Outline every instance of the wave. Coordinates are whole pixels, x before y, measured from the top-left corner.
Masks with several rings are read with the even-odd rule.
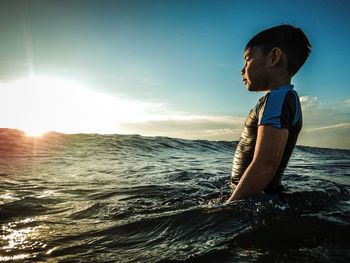
[[[72,147],[82,145],[86,147],[89,145],[95,147],[113,147],[117,150],[128,149],[135,149],[147,152],[155,152],[171,150],[196,151],[212,152],[233,151],[237,145],[237,141],[221,141],[193,140],[164,137],[150,137],[138,135],[119,135],[83,134],[66,134],[54,132],[49,132],[39,138],[31,137],[26,136],[22,131],[13,129],[0,128],[0,154],[7,152],[25,153],[32,152],[35,147],[37,151],[41,150],[45,151],[52,150],[65,143],[69,143]],[[347,156],[350,154],[350,150],[346,149],[335,149],[296,145],[296,151],[309,154],[322,155],[328,155]]]
[[[330,259],[335,262],[350,262],[348,238],[350,229],[349,190],[350,151],[302,146],[297,146],[282,181],[285,190],[278,195],[257,195],[247,199],[224,204],[230,194],[228,185],[233,154],[238,142],[175,139],[164,137],[147,137],[136,135],[65,134],[49,133],[39,138],[26,137],[21,131],[0,128],[0,175],[2,182],[0,189],[0,220],[3,240],[0,246],[0,261],[9,261],[14,255],[25,256],[27,261],[140,262],[216,262],[219,258],[221,262],[326,262]]]
[[[338,156],[349,156],[350,152],[350,149],[341,149],[327,148],[313,147],[309,146],[305,146],[297,145],[296,148],[299,151],[311,154],[322,155],[326,154],[330,155],[334,154]]]

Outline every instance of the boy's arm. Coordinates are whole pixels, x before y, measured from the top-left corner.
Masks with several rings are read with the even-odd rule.
[[[289,132],[287,128],[280,129],[267,125],[260,125],[258,128],[257,138],[253,160],[247,168],[230,198],[229,198],[227,202],[239,199],[242,199],[262,191],[269,183],[275,174],[279,166],[288,138]]]

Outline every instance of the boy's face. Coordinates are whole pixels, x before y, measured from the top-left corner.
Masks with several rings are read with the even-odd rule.
[[[255,46],[254,47],[246,49],[244,53],[244,57],[245,63],[243,68],[241,72],[243,82],[249,91],[262,91],[267,89],[268,81],[267,60],[267,56],[264,56],[260,48]]]

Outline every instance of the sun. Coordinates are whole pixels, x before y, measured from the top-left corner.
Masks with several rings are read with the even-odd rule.
[[[40,129],[36,129],[35,127],[33,128],[27,128],[23,130],[23,131],[27,137],[41,137],[45,135],[48,131],[46,130]]]

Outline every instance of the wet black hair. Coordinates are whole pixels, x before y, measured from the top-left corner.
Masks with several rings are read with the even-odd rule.
[[[291,75],[294,76],[303,65],[308,57],[311,51],[311,45],[308,39],[302,30],[291,25],[287,24],[274,27],[262,31],[254,36],[246,45],[245,50],[246,50],[255,46],[259,47],[262,51],[263,55],[266,55],[270,52],[272,48],[277,47],[286,53],[288,62],[288,70]]]

